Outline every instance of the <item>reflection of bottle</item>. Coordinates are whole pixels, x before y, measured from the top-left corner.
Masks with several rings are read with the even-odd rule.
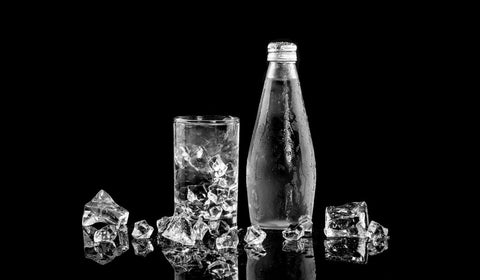
[[[283,239],[280,232],[276,231],[269,231],[263,245],[267,251],[267,255],[258,259],[249,258],[247,261],[247,269],[246,267],[247,280],[256,280],[260,279],[265,280],[271,279],[304,280],[316,280],[315,261],[311,239],[305,240],[305,253],[286,252],[282,250],[282,243]]]
[[[247,163],[247,185],[250,219],[252,224],[259,224],[262,228],[273,229],[284,229],[291,223],[296,222],[301,215],[307,214],[312,216],[315,191],[316,175],[314,152],[306,113],[295,63],[296,59],[296,46],[292,43],[279,42],[268,44],[268,58],[269,64],[255,126],[250,145]]]

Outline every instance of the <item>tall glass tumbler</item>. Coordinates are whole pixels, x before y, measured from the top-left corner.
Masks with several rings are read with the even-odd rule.
[[[239,155],[239,119],[231,116],[179,116],[174,119],[174,190],[175,212],[186,212],[194,218],[201,218],[212,228],[218,227],[221,221],[225,221],[228,227],[237,226],[238,173]]]

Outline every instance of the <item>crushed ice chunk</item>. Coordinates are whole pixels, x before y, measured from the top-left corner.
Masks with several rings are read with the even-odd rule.
[[[152,242],[147,238],[145,239],[136,239],[132,240],[132,247],[133,245],[135,255],[144,257],[148,255],[150,253],[154,251],[154,248]]]
[[[222,212],[222,207],[220,206],[212,206],[214,207],[210,207],[210,209],[208,211],[209,214],[208,219],[212,220],[216,220],[220,219]]]
[[[367,204],[364,202],[353,202],[338,206],[331,206],[326,208],[325,217],[325,225],[324,232],[327,237],[365,237],[368,223],[368,217]]]
[[[303,227],[299,224],[290,224],[288,228],[282,231],[282,234],[283,238],[290,241],[297,240],[303,237],[305,232]]]
[[[171,217],[170,217],[165,216],[160,219],[158,219],[156,223],[158,232],[159,235],[163,233],[171,219]]]
[[[227,212],[232,212],[237,210],[237,203],[232,199],[225,199],[222,203],[222,209]]]
[[[204,222],[203,223],[203,219],[200,217],[193,226],[193,233],[195,237],[195,240],[203,240],[204,237],[206,233],[209,229],[208,225]]]
[[[134,228],[132,233],[132,237],[135,239],[143,239],[150,238],[150,237],[153,232],[154,228],[147,223],[146,220],[143,220],[139,221],[134,224]]]
[[[117,230],[114,225],[107,225],[95,231],[93,237],[94,235],[93,241],[96,242],[103,242],[114,241],[114,240],[117,236]]]
[[[262,243],[266,237],[266,232],[261,229],[259,225],[253,225],[249,227],[248,227],[245,235],[244,240],[248,245],[258,245],[262,244]]]
[[[389,238],[388,233],[388,229],[384,227],[378,223],[374,221],[371,221],[366,235],[369,239],[367,246],[369,256],[370,255],[375,255],[380,253],[388,249],[388,240]]]
[[[367,238],[345,237],[333,237],[331,238],[327,238],[324,242],[325,252],[325,256],[327,260],[356,263],[363,264],[367,263],[368,257],[366,249]]]
[[[216,240],[216,247],[218,250],[225,249],[233,248],[237,248],[239,241],[238,235],[236,227],[231,227],[229,231],[219,236]]]
[[[100,190],[93,199],[84,206],[84,211],[82,219],[82,226],[90,226],[97,223],[104,223],[114,225],[118,228],[122,225],[124,225],[128,222],[129,213],[126,209],[120,206],[116,203],[114,201],[108,193],[103,190]]]
[[[214,177],[218,178],[224,176],[227,171],[228,167],[222,160],[220,155],[216,155],[211,158],[210,159],[208,163],[213,172]]]
[[[171,240],[187,246],[193,246],[195,243],[195,238],[190,221],[183,215],[174,215],[171,219],[164,231],[163,230],[162,236]]]
[[[311,237],[312,233],[312,229],[313,225],[312,218],[308,215],[302,215],[299,219],[298,221],[299,225],[303,228],[305,233],[304,236],[307,237]]]

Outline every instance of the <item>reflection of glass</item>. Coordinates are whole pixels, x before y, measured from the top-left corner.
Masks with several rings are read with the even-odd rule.
[[[236,226],[237,222],[238,172],[239,119],[231,116],[183,116],[174,118],[174,161],[175,165],[174,192],[175,206],[188,209],[195,218],[201,217],[210,223],[220,219],[224,221],[231,227]]]
[[[247,280],[266,279],[271,279],[316,280],[315,262],[312,239],[301,239],[300,241],[296,241],[295,246],[303,246],[302,253],[289,250],[284,245],[283,238],[280,231],[270,230],[267,233],[267,237],[263,243],[263,245],[267,251],[267,255],[259,259],[249,258],[247,261],[247,269],[246,267]],[[295,244],[289,244],[293,246]]]
[[[172,266],[175,272],[175,280],[200,279],[215,279],[238,280],[238,257],[237,250],[233,249],[215,250],[210,249],[202,244],[198,244],[192,247],[180,246],[170,246],[162,249],[162,253]]]

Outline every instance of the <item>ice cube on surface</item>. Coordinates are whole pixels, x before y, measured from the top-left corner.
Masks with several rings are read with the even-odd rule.
[[[324,232],[327,237],[365,237],[368,224],[368,217],[367,204],[364,202],[353,202],[338,206],[330,206],[326,208],[325,215],[325,225]]]
[[[93,241],[95,242],[110,241],[114,241],[114,240],[117,236],[117,230],[115,226],[113,225],[105,225],[105,226],[95,231],[93,237],[94,235]]]
[[[163,230],[162,236],[171,240],[187,246],[193,246],[195,243],[195,238],[190,221],[183,215],[173,215],[171,219],[164,231]]]
[[[282,231],[282,234],[283,238],[290,241],[297,240],[303,237],[305,232],[304,233],[304,228],[299,224],[290,224],[289,227]]]
[[[114,225],[118,228],[122,225],[124,225],[128,222],[129,213],[126,209],[120,206],[116,203],[114,201],[108,193],[103,190],[100,190],[93,199],[84,206],[84,211],[82,219],[82,226],[90,226],[97,223],[104,223]]]
[[[236,227],[233,227],[229,229],[229,231],[219,236],[216,240],[216,247],[218,250],[231,248],[236,249],[238,245],[239,241],[237,229]]]
[[[139,221],[134,224],[134,228],[132,233],[132,237],[135,239],[143,239],[150,238],[150,237],[153,232],[154,228],[147,223],[146,220],[143,220]]]
[[[258,245],[262,244],[262,243],[266,237],[266,232],[261,229],[259,225],[253,225],[249,227],[248,227],[245,235],[244,240],[247,244],[248,245]]]
[[[157,230],[159,235],[163,233],[163,232],[166,228],[171,219],[171,217],[170,217],[165,216],[160,219],[158,219],[156,223],[157,226]]]

